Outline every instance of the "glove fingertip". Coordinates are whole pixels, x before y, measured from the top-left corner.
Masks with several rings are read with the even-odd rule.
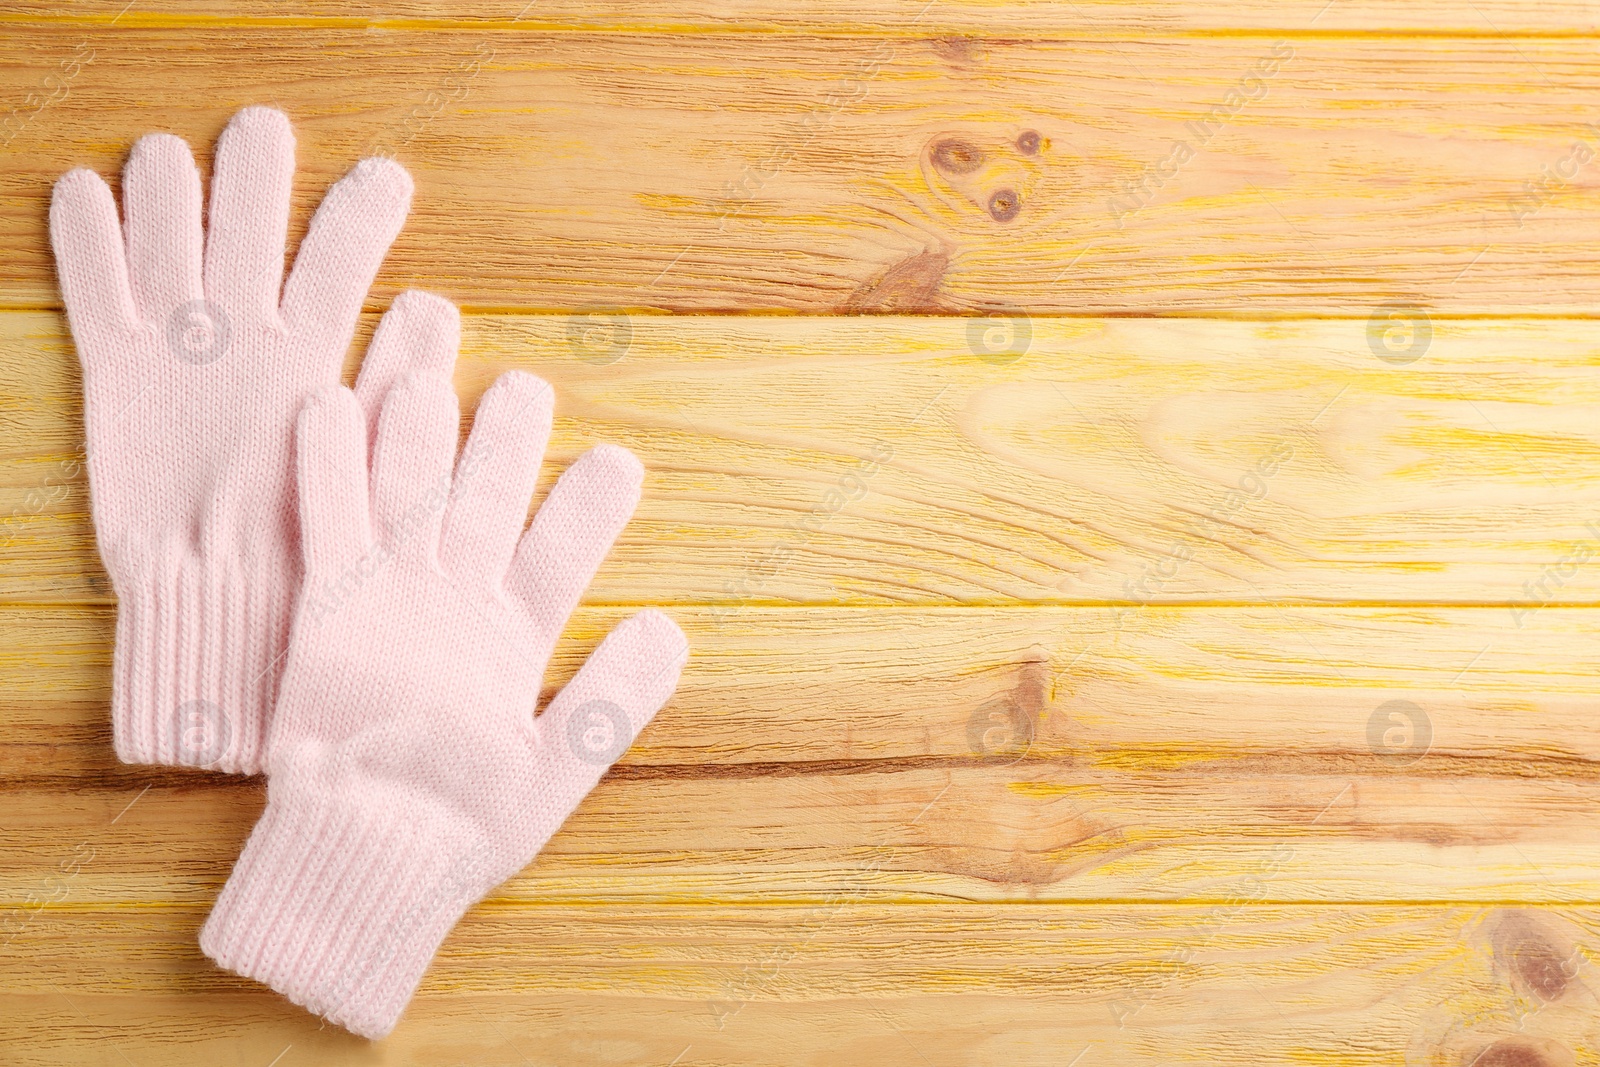
[[[283,111],[264,105],[251,105],[241,109],[232,116],[220,137],[223,142],[239,140],[255,145],[273,145],[280,149],[287,147],[291,152],[295,146],[295,139],[290,121]]]
[[[689,652],[688,640],[676,623],[664,613],[655,609],[646,609],[626,619],[609,633],[593,657],[596,667],[613,680],[610,684],[641,719],[640,728],[669,700],[676,688]]]
[[[629,450],[621,446],[607,443],[596,446],[585,453],[574,463],[573,470],[581,473],[582,477],[608,482],[615,486],[631,490],[635,499],[644,479],[644,467],[638,458]]]
[[[99,174],[90,168],[81,167],[70,170],[57,179],[53,187],[50,214],[53,228],[73,214],[90,211],[96,208],[96,199],[102,196],[109,200],[111,196],[109,188]]]
[[[658,609],[650,608],[639,612],[621,625],[636,632],[639,643],[653,648],[665,658],[676,659],[686,657],[689,650],[687,637],[672,618]]]
[[[404,336],[403,356],[409,369],[450,375],[459,350],[461,325],[459,309],[447,298],[419,289],[408,289],[398,296],[386,316]]]
[[[449,300],[437,294],[419,288],[408,288],[395,297],[391,312],[421,319],[429,319],[459,324],[460,317],[458,308]]]
[[[513,370],[501,374],[485,393],[479,405],[474,425],[476,430],[496,438],[534,434],[540,438],[540,453],[553,416],[554,394],[549,382],[527,371]]]
[[[340,183],[351,192],[369,196],[378,203],[391,203],[398,206],[402,215],[408,210],[414,193],[414,181],[405,167],[392,158],[378,156],[361,159]]]
[[[193,165],[193,157],[189,145],[181,138],[173,134],[162,132],[153,132],[140,137],[131,150],[124,172],[151,165],[165,165],[175,162]]]
[[[58,198],[64,191],[74,189],[86,183],[91,186],[105,186],[105,182],[94,169],[87,167],[75,167],[62,174],[54,184],[54,189]]]
[[[86,351],[84,343],[95,342],[102,331],[114,333],[133,327],[137,321],[128,274],[127,252],[114,198],[109,187],[97,172],[87,168],[76,168],[59,177],[53,188],[49,216],[49,233],[63,295],[82,358],[86,361],[106,353]]]

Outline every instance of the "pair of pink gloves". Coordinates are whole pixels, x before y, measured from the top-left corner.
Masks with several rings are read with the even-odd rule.
[[[366,159],[332,188],[316,213],[286,284],[282,281],[295,140],[282,113],[255,107],[235,115],[217,144],[208,222],[203,230],[201,182],[186,144],[169,134],[140,139],[123,171],[123,224],[106,183],[87,169],[68,172],[56,185],[49,223],[63,294],[83,370],[91,500],[100,551],[119,598],[112,705],[115,748],[124,761],[268,774],[268,803],[199,938],[209,957],[357,1033],[376,1039],[391,1031],[445,935],[470,906],[527,864],[673,692],[688,649],[680,630],[662,613],[647,610],[618,625],[541,716],[534,714],[544,668],[561,629],[638,500],[643,468],[626,449],[600,445],[566,470],[523,532],[553,412],[551,387],[527,372],[505,373],[483,397],[465,448],[457,458],[459,412],[452,384],[460,317],[448,301],[415,290],[401,295],[379,324],[353,392],[338,381],[365,294],[410,208],[411,178],[391,159]]]

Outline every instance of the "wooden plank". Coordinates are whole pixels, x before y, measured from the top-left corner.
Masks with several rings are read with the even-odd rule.
[[[914,609],[744,609],[730,616],[705,607],[670,610],[690,638],[692,657],[672,704],[628,752],[616,773],[657,782],[672,774],[712,777],[950,766],[1031,768],[1030,761],[1135,773],[1202,772],[1210,761],[1237,758],[1239,771],[1275,767],[1330,775],[1390,768],[1396,760],[1376,760],[1367,726],[1375,710],[1394,698],[1418,704],[1429,725],[1410,749],[1409,773],[1513,775],[1516,761],[1540,762],[1552,778],[1580,780],[1600,758],[1600,733],[1589,727],[1600,684],[1593,668],[1600,618],[1590,609],[1548,609],[1516,627],[1502,608],[1181,608],[1152,606],[1136,612],[1078,608]],[[0,607],[1,781],[37,789],[79,781],[117,790],[151,781],[155,769],[116,764],[106,722],[114,613],[104,608],[42,610]],[[554,654],[542,699],[548,699],[628,610],[583,608],[574,616]],[[1018,723],[1015,731],[994,730],[996,710]],[[186,772],[164,785],[194,781]]]
[[[1375,357],[1367,323],[1019,319],[1012,324],[942,318],[633,317],[469,316],[457,383],[468,411],[495,375],[513,366],[541,373],[557,387],[559,416],[546,480],[587,446],[608,439],[635,449],[649,470],[644,503],[590,592],[596,603],[714,603],[733,608],[786,603],[923,604],[1241,602],[1503,602],[1521,614],[1547,603],[1595,603],[1600,593],[1593,566],[1600,540],[1600,328],[1586,321],[1435,321],[1406,366]],[[110,592],[96,562],[84,483],[76,361],[59,319],[51,313],[3,313],[0,325],[0,599],[105,602]],[[1024,354],[987,355],[989,329],[1028,339]]]
[[[776,0],[676,0],[670,3],[578,3],[574,0],[498,0],[492,4],[456,0],[402,0],[382,3],[309,0],[278,4],[267,0],[209,0],[205,4],[163,0],[80,0],[67,10],[45,0],[13,0],[1,21],[99,24],[175,30],[222,21],[310,29],[353,25],[412,29],[473,27],[551,32],[799,33],[855,36],[912,32],[980,39],[950,41],[946,47],[958,53],[992,37],[1236,31],[1275,31],[1283,33],[1414,32],[1482,34],[1595,32],[1600,16],[1592,0],[1560,0],[1534,5],[1515,0],[1484,0],[1467,5],[1451,0],[1236,0],[1200,5],[1171,0],[1076,0],[1068,5],[1049,0],[1009,0],[1004,6],[975,0],[875,0],[861,3],[827,0],[781,3]]]
[[[1600,841],[1593,827],[1593,775],[1539,778],[1537,763],[1511,761],[1522,776],[1420,771],[1411,776],[1357,766],[1337,775],[1296,768],[1248,769],[1224,756],[1196,769],[1136,773],[1048,764],[1017,769],[950,766],[708,776],[689,771],[655,777],[622,775],[590,797],[536,861],[495,891],[501,902],[551,900],[624,910],[638,902],[758,903],[773,900],[818,900],[840,892],[888,902],[1209,902],[1245,884],[1265,902],[1473,902],[1596,903],[1595,871]],[[193,903],[215,899],[265,800],[258,784],[151,772],[163,784],[147,793],[137,780],[113,789],[77,782],[72,791],[11,789],[6,799],[11,824],[0,836],[0,897],[7,906]],[[1351,763],[1378,762],[1361,753]]]
[[[116,171],[134,138],[156,123],[191,140],[202,154],[234,108],[266,99],[293,114],[302,145],[297,220],[361,153],[395,151],[417,176],[416,211],[375,292],[380,302],[407,283],[431,287],[473,306],[543,309],[608,306],[679,311],[965,311],[1003,306],[1050,314],[1368,314],[1392,299],[1452,312],[1590,314],[1600,245],[1600,136],[1587,124],[1600,83],[1600,60],[1588,38],[1317,36],[1278,41],[1271,34],[988,41],[973,49],[920,35],[618,34],[195,27],[186,30],[7,26],[0,38],[0,100],[13,101],[0,194],[0,305],[47,308],[57,301],[44,236],[49,183],[72,165]]]
[[[26,951],[0,951],[0,1039],[12,1064],[269,1062],[289,1049],[295,1061],[438,1065],[442,1049],[460,1063],[495,1064],[741,1063],[1038,1064],[1488,1064],[1547,1067],[1590,1062],[1600,1044],[1592,971],[1600,917],[1593,909],[1361,907],[924,905],[916,909],[841,901],[809,906],[653,906],[606,913],[566,906],[478,907],[452,933],[395,1034],[376,1046],[328,1026],[264,988],[216,970],[193,945],[203,908],[54,909],[18,937]]]
[[[794,899],[846,891],[892,900],[1212,900],[1246,877],[1271,901],[1595,901],[1600,829],[1592,815],[1600,744],[1592,727],[1600,619],[1592,610],[1545,610],[1517,631],[1503,609],[1146,609],[1115,621],[1111,612],[1080,609],[912,610],[876,609],[745,610],[729,621],[700,608],[675,611],[695,649],[678,696],[534,864],[499,893],[504,899],[589,901]],[[263,802],[257,781],[115,764],[104,714],[112,622],[109,611],[0,611],[0,772],[7,783],[7,827],[0,830],[0,904],[56,895],[73,904],[205,900],[218,889]],[[547,682],[553,692],[623,612],[585,610],[562,644]],[[82,853],[93,856],[60,885],[39,880]]]

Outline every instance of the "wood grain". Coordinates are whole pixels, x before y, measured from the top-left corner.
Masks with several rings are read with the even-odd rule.
[[[0,305],[45,308],[57,302],[44,237],[49,184],[73,165],[116,172],[136,134],[155,126],[190,138],[203,160],[226,118],[240,105],[271,100],[292,114],[300,140],[299,219],[332,180],[365,152],[394,151],[417,177],[416,212],[393,253],[375,298],[415,283],[476,307],[573,308],[593,305],[678,311],[951,312],[1012,306],[1040,314],[1305,314],[1367,317],[1382,302],[1401,299],[1453,314],[1589,314],[1595,303],[1600,194],[1593,102],[1600,93],[1600,59],[1585,38],[1322,36],[1279,41],[1270,35],[1061,40],[996,39],[953,51],[935,37],[521,33],[203,26],[174,30],[6,25],[0,38],[0,96],[13,110],[0,189]]]
[[[668,2],[219,0],[21,0],[0,13],[0,653],[0,1060],[14,1064],[775,1064],[1567,1067],[1600,1062],[1600,846],[1596,652],[1600,645],[1600,369],[1599,8],[1589,0],[1293,0]],[[381,275],[345,372],[396,291],[426,286],[469,306],[458,386],[467,411],[501,370],[532,369],[556,385],[559,415],[545,480],[595,441],[627,444],[649,468],[644,504],[555,653],[546,699],[620,618],[644,603],[668,606],[694,647],[680,692],[537,859],[459,924],[392,1038],[364,1043],[203,958],[194,937],[265,799],[262,781],[116,763],[106,722],[114,611],[89,527],[76,361],[61,321],[44,228],[51,182],[72,165],[114,176],[140,133],[179,132],[207,170],[212,140],[236,107],[267,101],[291,113],[301,149],[291,247],[324,189],[363,154],[395,153],[418,179],[414,214]]]
[[[11,1064],[54,1065],[167,1060],[178,1043],[195,1062],[310,1062],[437,1065],[442,1054],[470,1064],[837,1064],[1218,1064],[1509,1064],[1544,1067],[1590,1062],[1600,1047],[1593,961],[1600,920],[1594,909],[1209,906],[884,906],[843,898],[819,905],[643,906],[604,913],[570,906],[478,907],[452,933],[396,1034],[375,1046],[328,1027],[262,988],[216,971],[192,944],[203,908],[55,909],[40,913],[20,935],[29,956],[0,955],[0,1033]]]
[[[1595,603],[1600,536],[1600,327],[1580,321],[1435,322],[1403,366],[1375,357],[1367,323],[1107,320],[472,316],[457,380],[467,411],[497,373],[515,367],[540,373],[556,386],[558,422],[545,482],[583,449],[606,439],[634,448],[650,471],[644,504],[590,592],[596,602],[749,605],[792,603],[927,604],[1243,602],[1502,602],[1519,614],[1553,603]],[[0,599],[104,602],[110,593],[94,552],[84,484],[76,361],[59,318],[47,313],[0,313]],[[983,330],[1027,341],[990,356]]]
[[[1268,901],[1594,901],[1600,834],[1592,814],[1600,749],[1589,722],[1600,685],[1591,668],[1600,633],[1592,611],[1548,610],[1515,631],[1501,610],[1149,609],[1121,619],[1093,610],[755,610],[725,620],[704,609],[677,612],[695,650],[678,695],[532,867],[496,894],[512,900],[759,899],[849,891],[897,900],[1209,900],[1246,880]],[[0,830],[0,903],[25,901],[81,834],[98,858],[63,890],[74,904],[210,899],[261,807],[259,784],[204,774],[120,766],[111,754],[105,712],[113,618],[103,609],[48,616],[20,607],[0,613],[6,684],[0,692],[0,759],[14,831]],[[553,692],[622,613],[582,612],[546,679]]]
[[[334,26],[408,29],[463,29],[629,33],[784,33],[865,36],[910,32],[953,36],[944,46],[958,55],[976,39],[1071,35],[1249,31],[1305,34],[1343,32],[1488,34],[1590,34],[1600,27],[1600,16],[1591,0],[1555,0],[1534,5],[1516,0],[1483,0],[1470,4],[1441,0],[1231,0],[1201,5],[1172,0],[1011,0],[1003,5],[975,0],[870,0],[860,3],[826,0],[781,3],[776,0],[673,0],[648,4],[634,2],[582,3],[572,0],[491,0],[386,0],[382,3],[315,0],[275,3],[270,0],[208,0],[202,4],[172,0],[77,0],[68,11],[45,0],[12,0],[0,21],[174,29],[222,23],[312,29]]]

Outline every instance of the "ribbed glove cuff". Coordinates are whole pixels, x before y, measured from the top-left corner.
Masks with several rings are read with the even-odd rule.
[[[281,656],[287,645],[292,598],[281,566],[265,567],[258,572],[208,567],[193,559],[117,581],[119,599],[112,695],[113,736],[118,757],[128,763],[194,766],[235,773],[257,773],[263,770],[263,750]]]
[[[436,820],[401,814],[397,797],[334,800],[303,795],[271,798],[200,935],[201,949],[220,966],[267,985],[302,1006],[364,1037],[383,1038],[394,1026],[445,936],[482,892],[472,863],[463,863],[459,841]]]

